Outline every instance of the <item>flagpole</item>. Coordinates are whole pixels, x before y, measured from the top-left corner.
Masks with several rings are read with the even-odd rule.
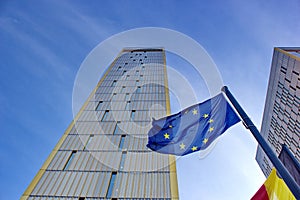
[[[266,141],[262,136],[256,127],[248,116],[229,90],[227,86],[223,86],[222,90],[226,95],[242,119],[244,124],[246,128],[250,130],[252,134],[273,164],[276,169],[283,179],[295,197],[296,199],[300,199],[300,189],[298,185],[291,175],[285,167],[271,148]]]

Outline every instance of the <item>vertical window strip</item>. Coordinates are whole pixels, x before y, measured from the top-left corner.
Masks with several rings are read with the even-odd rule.
[[[114,130],[113,135],[114,135],[118,134],[119,130],[118,124],[121,122],[117,122]]]
[[[103,103],[103,101],[99,101],[98,105],[97,105],[95,110],[97,111],[100,110],[101,107]]]
[[[131,120],[134,120],[135,115],[136,111],[137,110],[132,110],[131,115]]]
[[[71,163],[74,157],[77,152],[78,151],[72,151],[72,152],[67,161],[65,166],[64,166],[63,170],[67,170]]]
[[[109,110],[106,110],[104,113],[102,118],[101,121],[105,121],[109,112]]]
[[[107,191],[106,198],[111,198],[112,193],[114,185],[115,180],[117,173],[118,172],[112,172],[111,177],[109,183],[108,190]]]
[[[116,85],[117,80],[114,80],[111,85],[111,86],[115,87],[113,86],[117,86]]]
[[[93,133],[92,135],[89,135],[89,137],[83,149],[84,151],[86,149],[94,137]]]
[[[119,149],[123,149],[123,147],[126,135],[122,135],[121,138],[119,145]]]
[[[131,102],[132,101],[127,101],[125,110],[129,110]]]
[[[122,151],[121,162],[120,160],[120,165],[119,169],[122,170],[124,169],[125,158],[126,158],[127,153],[125,150],[123,153]]]
[[[123,93],[125,90],[126,86],[122,86],[121,89],[120,93]]]

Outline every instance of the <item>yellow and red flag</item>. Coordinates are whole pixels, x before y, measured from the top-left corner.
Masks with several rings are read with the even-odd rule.
[[[275,167],[273,168],[269,176],[265,182],[251,199],[252,200],[296,200],[296,199],[283,180],[277,176]]]

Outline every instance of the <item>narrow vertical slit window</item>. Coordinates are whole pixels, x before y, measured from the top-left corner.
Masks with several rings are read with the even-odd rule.
[[[117,94],[118,93],[113,93],[112,98],[111,96],[111,101],[115,100],[115,98]]]
[[[141,91],[141,87],[139,85],[136,90],[136,93],[140,93]]]
[[[122,151],[124,143],[126,135],[122,135],[121,138],[119,145],[119,149],[121,149]]]
[[[122,86],[121,91],[121,93],[125,90],[126,86]]]
[[[105,121],[109,112],[109,110],[106,110],[104,113],[102,118],[101,121]]]
[[[77,152],[78,151],[72,151],[72,152],[67,161],[63,169],[64,170],[68,170],[69,167],[74,157]]]
[[[121,122],[118,121],[116,124],[113,134],[114,135],[118,134],[119,130],[119,126],[117,125]]]
[[[126,93],[125,98],[125,100],[129,100],[129,93]]]
[[[127,101],[126,105],[125,110],[129,110],[130,109],[131,101]]]
[[[128,71],[126,70],[124,70],[122,74],[123,75]]]
[[[103,103],[103,101],[99,101],[98,106],[97,104],[96,109],[97,111],[100,110]]]
[[[85,145],[83,150],[85,150],[88,146],[94,137],[93,133],[92,135],[90,135]]]
[[[117,173],[118,172],[112,172],[111,177],[109,182],[109,186],[107,191],[106,198],[111,198],[112,194],[115,181],[115,180]]]
[[[132,110],[131,115],[131,120],[134,120],[135,116],[136,110]]]
[[[120,165],[119,169],[122,170],[123,170],[126,156],[127,152],[125,150],[123,153],[122,151],[121,162],[120,160]]]
[[[113,81],[111,86],[114,86],[112,87],[116,86],[117,80],[115,80]]]

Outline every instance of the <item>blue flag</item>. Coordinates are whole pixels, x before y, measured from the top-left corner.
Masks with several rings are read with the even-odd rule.
[[[222,93],[204,102],[191,106],[176,114],[162,118],[157,120],[153,119],[152,127],[148,133],[148,142],[147,147],[154,151],[166,154],[172,154],[181,156],[201,150],[205,149],[218,137],[222,134],[230,127],[240,121],[240,119],[226,100]]]

